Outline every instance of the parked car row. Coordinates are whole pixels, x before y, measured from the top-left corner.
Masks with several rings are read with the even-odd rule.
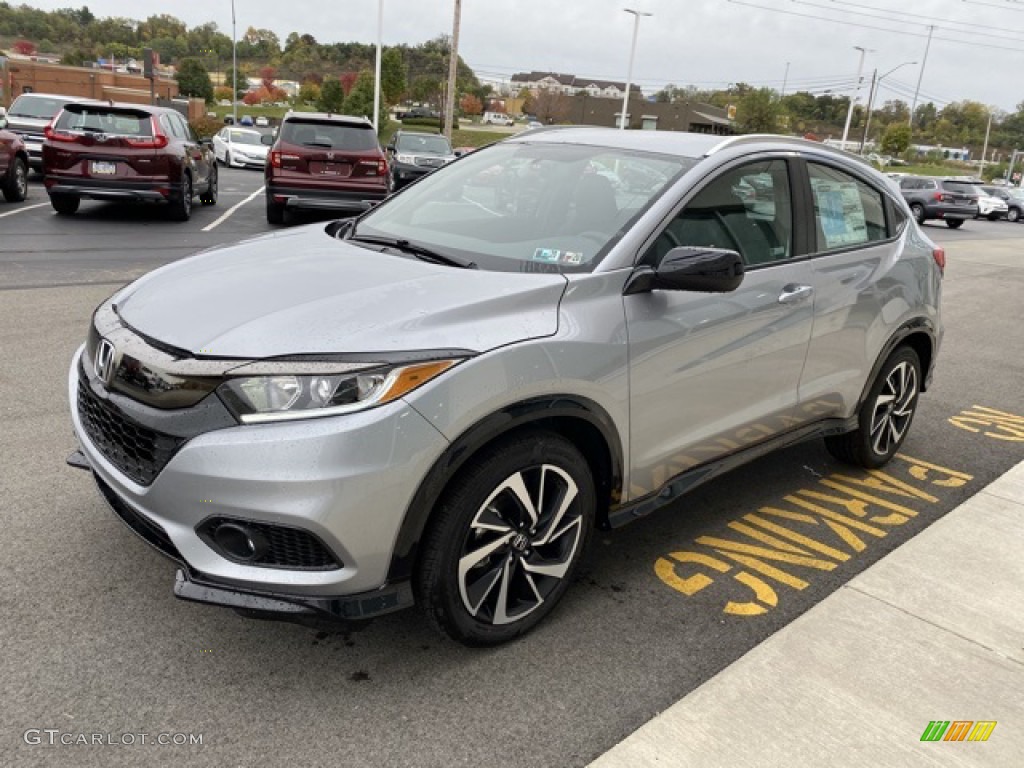
[[[959,228],[966,219],[985,218],[993,222],[1003,218],[1015,222],[1020,220],[1024,207],[1024,189],[986,185],[977,180],[958,178],[941,178],[894,174],[903,196],[919,224],[929,220],[942,220],[951,228]]]

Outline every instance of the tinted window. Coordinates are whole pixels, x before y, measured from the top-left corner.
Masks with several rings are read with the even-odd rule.
[[[378,147],[377,138],[371,126],[354,126],[336,122],[293,119],[285,121],[282,129],[281,138],[284,142],[302,146],[353,151],[362,151],[371,150]]]
[[[179,124],[179,129],[182,133],[182,137],[194,142],[198,140],[197,136],[188,121],[183,116],[176,114],[172,114],[171,117]]]
[[[403,134],[397,140],[396,147],[399,152],[406,152],[418,154],[443,155],[452,155],[452,150],[449,143],[444,137],[427,134]]]
[[[99,105],[95,106],[89,105],[72,104],[67,106],[54,127],[62,131],[78,131],[144,137],[152,136],[152,123],[150,114],[137,110],[115,108]]]
[[[159,120],[163,132],[168,136],[183,139],[184,137],[181,133],[180,129],[176,122],[171,119],[169,115],[163,114],[165,115],[160,115]]]
[[[848,174],[835,168],[808,162],[808,168],[813,198],[819,250],[828,250],[858,245],[887,238],[884,198],[881,192]]]
[[[789,258],[792,254],[792,213],[790,187],[786,161],[772,160],[746,165],[727,171],[705,186],[658,237],[644,259],[649,263],[656,263],[672,248],[680,246],[708,246],[738,251],[747,265],[757,265]]]
[[[978,191],[975,186],[967,182],[947,181],[943,181],[942,184],[943,189],[947,191],[959,194],[972,195],[977,195]]]
[[[32,95],[23,95],[14,100],[8,113],[8,117],[25,117],[37,119],[51,119],[59,112],[67,101],[63,99]]]

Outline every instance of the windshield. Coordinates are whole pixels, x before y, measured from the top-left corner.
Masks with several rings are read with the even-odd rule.
[[[58,113],[67,101],[57,98],[29,95],[22,95],[17,98],[11,106],[8,117],[23,117],[50,120]]]
[[[396,149],[400,152],[419,154],[441,155],[445,156],[453,154],[450,145],[444,137],[427,134],[420,135],[414,134],[402,134],[396,144]]]
[[[376,136],[371,126],[349,125],[338,122],[295,119],[285,121],[280,139],[286,143],[304,146],[353,151],[371,150],[379,146]]]
[[[428,176],[364,216],[357,225],[354,237],[373,236],[407,241],[477,263],[481,269],[518,272],[590,272],[631,225],[678,176],[697,162],[693,159],[590,146],[517,143],[497,144],[472,154]]]
[[[230,141],[233,143],[255,145],[262,145],[261,136],[258,134],[235,130],[230,132]]]

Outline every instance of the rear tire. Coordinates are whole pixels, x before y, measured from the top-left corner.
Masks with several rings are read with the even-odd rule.
[[[915,219],[918,224],[923,224],[925,220],[925,212],[923,206],[919,204],[915,203],[910,206],[911,211]]]
[[[28,192],[28,167],[26,162],[18,156],[8,168],[7,178],[3,185],[2,190],[5,199],[9,202],[21,202],[26,199]]]
[[[218,169],[215,163],[210,168],[210,179],[206,191],[200,197],[200,202],[205,206],[212,206],[216,204],[218,199]]]
[[[285,221],[285,210],[283,205],[275,203],[268,196],[266,203],[266,214],[268,223],[275,225],[283,225]]]
[[[921,377],[921,365],[917,354],[911,347],[903,346],[896,349],[883,364],[858,414],[858,428],[851,432],[825,438],[826,449],[839,461],[865,468],[877,468],[886,464],[898,451],[909,431],[918,400]]]
[[[75,196],[59,194],[51,194],[50,199],[51,204],[54,210],[57,214],[66,216],[75,214],[79,208],[81,199]]]
[[[530,630],[552,610],[574,579],[594,527],[596,493],[590,466],[576,447],[564,438],[548,431],[530,431],[498,442],[471,458],[445,491],[422,538],[413,589],[432,626],[458,642],[472,646],[492,646],[512,640]]]
[[[171,218],[177,221],[187,221],[191,218],[193,190],[191,176],[186,173],[183,177],[181,187],[181,193],[178,198],[170,202],[169,214]]]
[[[964,220],[962,219],[947,219],[946,222],[947,226],[951,229],[956,229],[960,228],[963,224]]]
[[[1017,222],[1020,218],[1021,213],[1020,209],[1016,208],[1010,208],[1007,214],[1007,220],[1011,222]]]

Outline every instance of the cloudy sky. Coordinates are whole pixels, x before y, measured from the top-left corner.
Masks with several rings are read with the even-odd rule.
[[[850,92],[856,77],[860,46],[868,49],[864,69],[868,81],[874,68],[881,75],[906,62],[919,62],[885,77],[875,105],[893,97],[911,101],[924,55],[929,23],[935,26],[918,102],[932,100],[940,107],[951,100],[973,99],[1011,112],[1024,97],[1016,85],[1024,68],[1024,0],[746,0],[463,0],[460,54],[476,72],[487,79],[507,78],[516,71],[551,70],[599,78],[625,80],[634,17],[621,9],[626,5],[655,14],[641,20],[634,78],[649,94],[668,83],[718,87],[740,81],[781,89],[789,61],[787,90]],[[312,34],[321,42],[376,40],[377,0],[235,0],[239,34],[249,26],[273,29],[282,40],[292,31]],[[32,0],[27,4],[48,9],[86,4],[97,15],[127,15],[136,19],[168,11],[192,26],[212,20],[229,36],[231,32],[231,0],[132,0]],[[452,30],[454,0],[384,0],[384,44],[404,42],[414,44]]]

